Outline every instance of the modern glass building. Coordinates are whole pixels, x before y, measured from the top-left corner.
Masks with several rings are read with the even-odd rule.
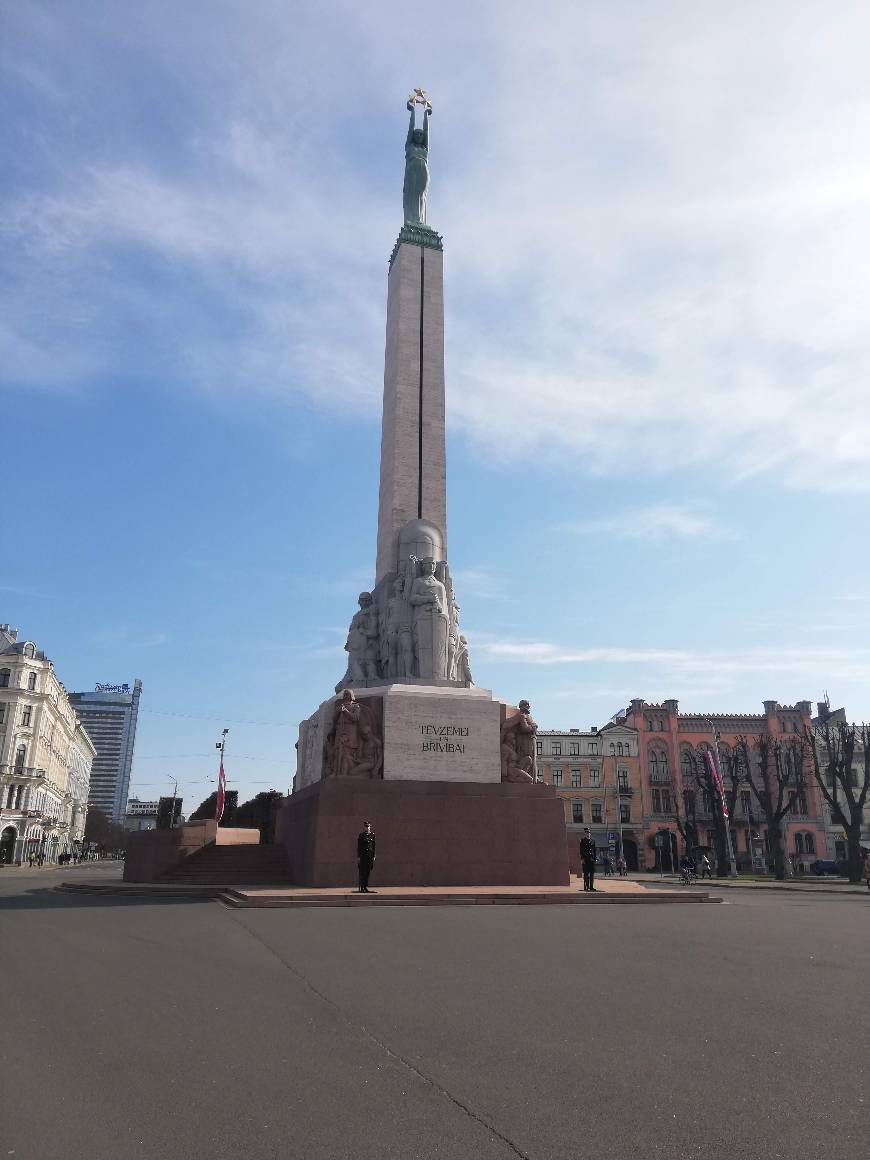
[[[123,823],[126,811],[142,683],[137,677],[132,688],[128,685],[97,685],[94,692],[69,693],[69,699],[98,752],[92,766],[88,804],[99,808],[114,822]]]

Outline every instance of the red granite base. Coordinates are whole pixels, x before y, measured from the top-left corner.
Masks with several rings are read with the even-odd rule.
[[[365,820],[371,822],[377,839],[377,860],[371,879],[371,886],[564,886],[570,884],[563,804],[551,786],[526,784],[389,781],[328,778],[292,795],[279,811],[275,841],[284,845],[291,865],[291,879],[296,885],[318,887],[347,887],[357,883],[356,840]]]

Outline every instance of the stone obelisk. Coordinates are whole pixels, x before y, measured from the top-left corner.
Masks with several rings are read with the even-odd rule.
[[[391,256],[388,285],[376,577],[376,583],[397,570],[397,537],[400,529],[416,518],[434,524],[441,532],[442,550],[446,556],[445,390],[444,379],[443,258],[441,237],[426,224],[430,104],[423,102],[423,128],[415,127],[415,102],[409,100],[410,120],[407,139],[404,193],[404,224]]]
[[[445,416],[442,239],[427,223],[430,101],[419,88],[409,96],[403,194],[404,220],[389,263],[376,578],[371,590],[361,592],[346,637],[347,668],[331,695],[300,725],[294,792],[281,809],[276,834],[288,853],[294,882],[315,886],[342,886],[353,880],[356,835],[363,820],[370,819],[378,836],[378,880],[396,885],[568,884],[563,805],[554,788],[535,784],[535,726],[525,701],[518,710],[475,684],[446,550]]]

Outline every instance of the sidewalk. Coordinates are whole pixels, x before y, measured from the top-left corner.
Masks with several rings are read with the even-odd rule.
[[[718,877],[713,879],[697,880],[696,885],[709,889],[754,889],[783,891],[797,893],[842,895],[847,894],[861,894],[870,898],[870,891],[864,883],[852,884],[844,880],[835,880],[826,877],[814,880],[806,877],[789,879],[782,882],[774,880],[762,881],[739,877],[735,879]],[[630,879],[637,882],[644,883],[653,888],[671,888],[680,882],[677,875],[631,874]]]

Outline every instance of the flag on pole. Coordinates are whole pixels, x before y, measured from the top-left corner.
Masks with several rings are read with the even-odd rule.
[[[715,783],[719,795],[724,819],[728,821],[729,817],[729,813],[717,760],[715,752],[707,748],[704,753],[704,759],[708,769]]]
[[[220,763],[216,809],[216,822],[220,824],[224,808],[226,792],[226,781],[222,754]]]

